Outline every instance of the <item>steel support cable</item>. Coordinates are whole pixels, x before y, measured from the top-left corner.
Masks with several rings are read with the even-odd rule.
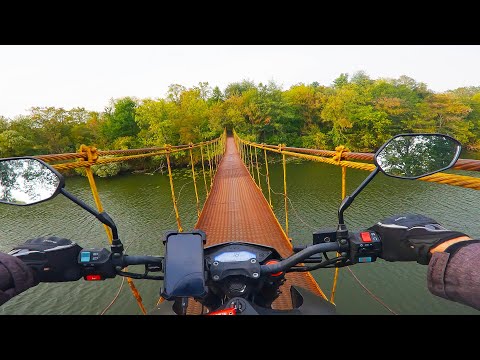
[[[268,190],[269,198],[269,204],[271,208],[273,208],[271,198],[271,189],[269,175],[269,171],[268,162],[267,153],[266,149],[264,149],[264,153],[266,169],[266,178]]]
[[[458,159],[456,163],[453,168],[457,170],[476,171],[480,171],[480,160],[470,159]],[[302,148],[290,147],[286,147],[285,150],[294,152],[322,156],[320,157],[332,156],[336,156],[336,151],[330,150],[325,150]],[[345,152],[343,157],[347,160],[354,160],[373,161],[375,153],[349,152]],[[278,149],[278,145],[263,145],[270,150],[273,149]]]
[[[262,190],[260,176],[259,167],[257,151],[257,148],[255,148],[255,158],[257,174],[258,182],[258,186],[262,192]]]
[[[98,156],[113,155],[129,155],[138,154],[147,156],[154,156],[156,153],[165,151],[166,147],[151,147],[149,148],[145,148],[121,150],[97,150]],[[36,155],[35,157],[44,161],[49,162],[53,161],[72,160],[79,158],[87,159],[87,154],[84,152],[79,152],[77,153],[51,154],[41,155]],[[335,156],[336,151],[291,147],[285,147],[284,150],[299,153],[321,156],[321,157],[330,156]],[[458,170],[475,171],[480,171],[480,160],[468,159],[459,159],[456,163],[453,168]],[[374,153],[345,152],[344,157],[347,160],[356,160],[373,161]],[[210,144],[222,137],[219,138],[194,144],[194,148]],[[189,145],[178,145],[177,146],[173,146],[170,148],[180,151],[184,151],[189,148]],[[269,145],[263,144],[263,148],[270,150],[278,150],[278,145]],[[234,132],[235,138],[239,144],[248,143],[242,139]],[[225,132],[223,136],[225,138]]]
[[[191,163],[192,175],[194,186],[195,193],[196,197],[196,201],[197,213],[198,218],[200,217],[200,213],[199,198],[197,188],[195,175],[195,171],[193,157],[192,147],[189,148]]]
[[[152,147],[148,148],[142,148],[122,150],[96,150],[99,156],[112,155],[129,155],[140,154],[155,153],[161,151],[165,151],[167,147]],[[57,161],[75,159],[80,158],[87,159],[87,152],[79,152],[75,153],[51,154],[39,155],[33,156],[46,162]],[[178,151],[184,151],[188,149],[191,145],[177,145],[172,147],[170,148]],[[212,142],[216,139],[208,141],[194,144],[193,148],[199,147]]]
[[[395,315],[398,315],[398,313],[393,310],[385,303],[370,290],[363,284],[360,280],[353,272],[348,266],[347,269],[360,286],[376,301],[382,305],[384,307],[390,312]]]
[[[89,147],[99,158],[94,162],[88,161],[88,154],[84,151],[80,151],[77,153],[55,154],[49,155],[38,155],[34,157],[47,162],[58,161],[73,159],[83,159],[87,161],[81,163],[77,162],[74,162],[58,164],[52,166],[58,170],[66,170],[102,164],[117,162],[143,158],[162,155],[166,155],[167,147],[124,150],[99,151],[94,147]],[[170,154],[174,153],[187,151],[190,147],[190,145],[182,145],[178,146],[171,146],[169,149]],[[192,145],[192,149],[206,145],[206,146],[216,140],[212,140],[210,141],[204,142]],[[120,155],[122,154],[131,154],[131,155],[100,159],[99,156],[110,155]]]
[[[177,205],[177,201],[176,199],[174,186],[172,174],[170,160],[170,154],[168,150],[167,151],[167,163],[171,192],[173,205],[175,212],[176,219],[178,230],[179,232],[183,232],[183,228],[182,227],[178,209]]]
[[[256,183],[254,174],[253,157],[252,151],[252,147],[250,144],[249,151],[250,157],[250,161],[249,166],[250,174],[255,183]]]
[[[210,182],[210,191],[213,183],[212,168],[210,153],[210,152],[208,144],[207,143],[206,149],[207,147],[207,154],[209,165]]]
[[[255,146],[259,148],[266,149],[273,152],[280,153],[290,156],[323,163],[357,169],[368,171],[372,171],[376,168],[374,164],[370,164],[343,160],[338,162],[332,159],[311,155],[291,152],[289,151],[281,151],[277,149],[268,148],[268,147],[253,143],[252,146]],[[480,178],[455,174],[441,173],[434,174],[417,179],[417,180],[433,182],[480,190]]]
[[[339,274],[339,270],[338,266],[335,270],[334,275],[331,293],[330,303],[334,303]],[[342,165],[341,188],[341,202],[346,196],[346,167]],[[340,162],[344,156],[344,152],[350,151],[344,146],[339,146],[335,148],[336,154],[331,158],[339,162]],[[338,251],[336,256],[342,256]]]
[[[279,150],[282,155],[283,172],[284,190],[284,200],[285,220],[285,231],[288,237],[289,233],[288,210],[287,197],[287,184],[286,163],[286,158],[284,152],[283,154],[283,149],[285,145],[286,144],[280,144],[279,146]],[[289,237],[290,241],[292,240]]]
[[[205,169],[204,162],[203,145],[202,147],[200,147],[201,151],[202,169],[204,181],[205,187],[206,198],[208,195],[209,191],[207,185]]]

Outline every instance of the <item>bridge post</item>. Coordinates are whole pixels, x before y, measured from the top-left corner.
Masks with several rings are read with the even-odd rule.
[[[272,209],[273,209],[271,198],[271,190],[269,176],[269,172],[267,155],[267,151],[265,147],[264,148],[264,153],[266,169],[266,174],[269,199],[269,204]],[[266,145],[264,144],[263,144],[261,145]]]
[[[258,147],[254,146],[255,152],[256,168],[257,171],[258,185],[261,191],[262,191],[260,177],[259,167],[258,163],[257,148]]]
[[[193,144],[191,143],[189,143],[189,150],[191,162],[192,175],[194,186],[195,193],[196,197],[197,215],[199,218],[200,216],[200,211],[199,198],[197,189],[195,173],[193,157],[193,153],[192,148],[193,150]]]
[[[332,159],[337,161],[337,164],[340,165],[340,162],[344,156],[344,152],[350,151],[344,146],[339,146],[335,148],[336,152]],[[335,270],[332,286],[331,296],[329,301],[334,304],[334,302],[339,273],[339,269],[338,266]],[[342,202],[346,195],[346,166],[341,166],[342,174],[341,181],[342,179],[341,190],[341,198]],[[337,256],[341,256],[340,255],[337,251]]]
[[[210,183],[210,191],[213,183],[212,168],[212,166],[210,152],[209,148],[209,144],[207,141],[206,146],[207,150],[207,154],[209,165]]]
[[[255,183],[256,181],[255,182],[254,170],[253,161],[252,146],[253,145],[249,144],[250,156],[249,170],[251,171],[251,176]]]
[[[284,193],[284,198],[285,218],[285,232],[288,238],[289,234],[288,211],[288,207],[287,198],[288,200],[287,191],[287,187],[286,166],[286,157],[283,151],[286,146],[286,144],[279,144],[279,149],[282,154],[283,165]],[[290,241],[292,240],[289,237]]]
[[[205,170],[204,162],[203,145],[203,144],[200,145],[201,155],[202,165],[203,175],[205,187],[206,197],[208,196],[209,192],[207,185]]]
[[[214,153],[214,165],[215,163],[214,175],[215,175],[218,169],[218,140],[213,143]]]
[[[166,145],[166,152],[167,164],[170,182],[172,198],[177,224],[178,230],[179,232],[183,232],[183,230],[178,210],[176,198],[171,169],[170,157],[171,149],[171,145]]]

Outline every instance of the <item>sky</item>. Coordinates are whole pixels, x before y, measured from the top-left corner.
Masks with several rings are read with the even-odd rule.
[[[54,46],[38,45],[0,45],[0,115],[10,118],[27,112],[33,106],[52,106],[66,108],[83,107],[89,110],[103,111],[109,100],[127,96],[142,98],[153,98],[164,97],[170,84],[179,84],[189,87],[206,82],[223,90],[229,83],[248,79],[257,83],[272,80],[286,89],[295,84],[317,82],[322,85],[329,85],[341,73],[353,73],[362,69],[373,79],[382,77],[393,78],[406,75],[418,81],[426,83],[431,90],[439,92],[465,86],[480,86],[480,45],[349,45],[189,45],[58,45]]]

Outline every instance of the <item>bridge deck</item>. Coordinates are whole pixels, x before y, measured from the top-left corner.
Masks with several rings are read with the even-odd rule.
[[[206,202],[196,227],[206,232],[207,236],[207,246],[232,241],[242,241],[261,244],[273,247],[284,257],[292,254],[292,247],[290,242],[283,232],[268,203],[248,172],[239,155],[233,137],[227,137],[226,151],[216,174],[211,192]],[[317,294],[321,294],[318,285],[309,273],[290,273],[286,275],[287,281],[282,287],[282,294],[273,304],[276,309],[290,309],[292,305],[289,296],[289,288],[291,284],[301,286]],[[199,309],[196,305],[192,309]]]

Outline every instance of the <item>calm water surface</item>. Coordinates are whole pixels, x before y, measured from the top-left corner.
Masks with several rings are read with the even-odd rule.
[[[408,181],[389,178],[380,174],[345,213],[346,221],[350,229],[363,229],[390,215],[408,212],[422,213],[435,219],[449,228],[465,232],[480,239],[480,192],[473,190],[419,181]],[[136,174],[96,180],[105,208],[116,221],[120,235],[130,254],[163,254],[162,238],[164,231],[176,228],[167,176],[159,174],[152,175]],[[8,251],[15,245],[33,237],[48,234],[70,238],[85,247],[103,247],[108,243],[102,225],[86,212],[60,195],[51,201],[28,207],[1,206],[0,251]],[[288,194],[294,207],[289,209],[290,235],[296,243],[311,243],[313,229],[336,227],[336,211],[340,201],[340,168],[324,164],[301,162],[288,162]],[[475,310],[431,295],[426,287],[426,267],[413,263],[391,263],[380,260],[375,263],[355,266],[351,268],[365,285],[399,314],[480,314]],[[117,292],[122,280],[118,278],[101,282],[83,282],[52,284],[40,284],[0,307],[0,314],[99,314],[110,302]],[[344,314],[390,314],[367,294],[345,269],[341,269],[336,296],[337,312]],[[195,197],[188,171],[179,170],[175,174],[176,193],[180,191],[179,204],[183,227],[191,230],[196,220]],[[126,282],[119,297],[107,314],[141,314]],[[134,280],[147,308],[152,308],[158,299],[160,283],[146,280]],[[67,190],[94,206],[86,178],[66,178]],[[272,189],[280,194],[283,190],[282,168],[280,164],[271,164],[270,168]],[[333,270],[316,270],[313,274],[328,296],[331,287]],[[347,169],[347,192],[351,192],[368,174],[363,171]],[[283,196],[272,194],[273,205],[280,222],[284,224]],[[203,180],[198,183],[202,203],[205,196]],[[477,177],[479,173],[463,172]]]

